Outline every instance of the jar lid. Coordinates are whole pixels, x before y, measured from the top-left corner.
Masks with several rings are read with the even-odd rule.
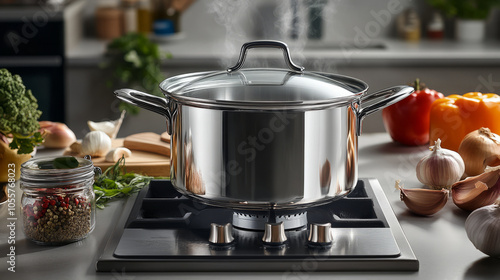
[[[21,165],[21,171],[20,182],[22,188],[37,188],[44,187],[42,188],[60,187],[64,185],[76,184],[81,183],[93,178],[95,175],[93,162],[89,159],[83,158],[75,158],[78,162],[78,166],[73,168],[55,168],[53,165],[54,160],[57,159],[72,158],[70,157],[41,157],[39,158],[35,158],[27,161]]]

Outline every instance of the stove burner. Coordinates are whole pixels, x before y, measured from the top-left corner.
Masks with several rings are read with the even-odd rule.
[[[253,230],[260,231],[264,231],[266,223],[270,222],[275,223],[283,222],[284,228],[286,230],[293,230],[303,228],[307,226],[307,211],[303,210],[299,211],[284,211],[276,212],[272,215],[274,219],[270,218],[270,212],[252,212],[248,211],[244,212],[240,211],[235,211],[233,214],[233,226],[240,229]]]

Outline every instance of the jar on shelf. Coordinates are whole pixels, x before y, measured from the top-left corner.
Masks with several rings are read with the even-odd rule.
[[[151,33],[152,29],[152,16],[151,5],[150,0],[139,0],[138,3],[137,16],[138,16],[137,20],[138,24],[138,32],[142,33],[147,34]]]
[[[95,195],[93,190],[94,176],[100,174],[101,170],[94,166],[90,158],[58,157],[44,157],[30,160],[21,165],[20,187],[23,192],[21,202],[22,206],[23,228],[26,238],[43,245],[59,245],[77,241],[86,238],[93,230],[95,226]]]
[[[123,27],[123,12],[120,6],[119,0],[101,0],[96,2],[95,19],[95,24],[97,37],[101,39],[108,40],[114,39],[122,36],[124,32]]]
[[[414,8],[409,8],[402,13],[398,16],[397,21],[398,32],[402,38],[403,38],[407,41],[415,42],[420,40],[421,34],[421,27],[420,18],[417,12]]]
[[[121,3],[122,3],[123,13],[124,31],[125,33],[132,32],[137,32],[138,28],[138,17],[137,0],[122,0]]]
[[[434,12],[432,19],[428,22],[427,28],[428,38],[436,40],[443,39],[444,35],[444,22],[443,18],[438,12]]]

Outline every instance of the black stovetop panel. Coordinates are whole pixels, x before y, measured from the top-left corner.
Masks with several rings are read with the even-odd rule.
[[[233,210],[204,205],[184,196],[177,192],[168,180],[153,180],[150,185],[139,192],[135,200],[130,199],[125,206],[125,210],[96,265],[98,271],[190,271],[285,271],[295,270],[313,259],[315,271],[335,271],[418,270],[418,263],[377,180],[371,179],[361,179],[358,183],[354,191],[346,197],[324,205],[298,211],[296,213],[307,211],[307,222],[325,223],[329,221],[332,225],[333,244],[327,248],[308,247],[307,239],[308,231],[307,226],[286,230],[287,242],[281,248],[274,248],[263,245],[262,241],[263,231],[233,228],[234,244],[227,248],[219,248],[208,243],[210,223],[223,224],[233,221]],[[277,215],[294,215],[294,212],[278,212]],[[248,213],[257,215],[263,213]]]

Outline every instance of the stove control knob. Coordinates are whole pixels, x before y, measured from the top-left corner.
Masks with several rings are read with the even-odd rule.
[[[210,228],[210,232],[209,241],[211,245],[222,245],[222,246],[231,244],[234,240],[234,238],[232,234],[232,225],[229,223],[222,225],[212,223]]]
[[[280,223],[266,223],[265,226],[265,231],[262,240],[266,245],[281,245],[285,243],[287,239],[285,232],[284,223],[282,222],[278,222]]]
[[[331,230],[331,225],[330,223],[320,224],[313,223],[311,224],[310,225],[310,229],[308,239],[310,245],[323,246],[327,246],[332,244],[333,238]]]

